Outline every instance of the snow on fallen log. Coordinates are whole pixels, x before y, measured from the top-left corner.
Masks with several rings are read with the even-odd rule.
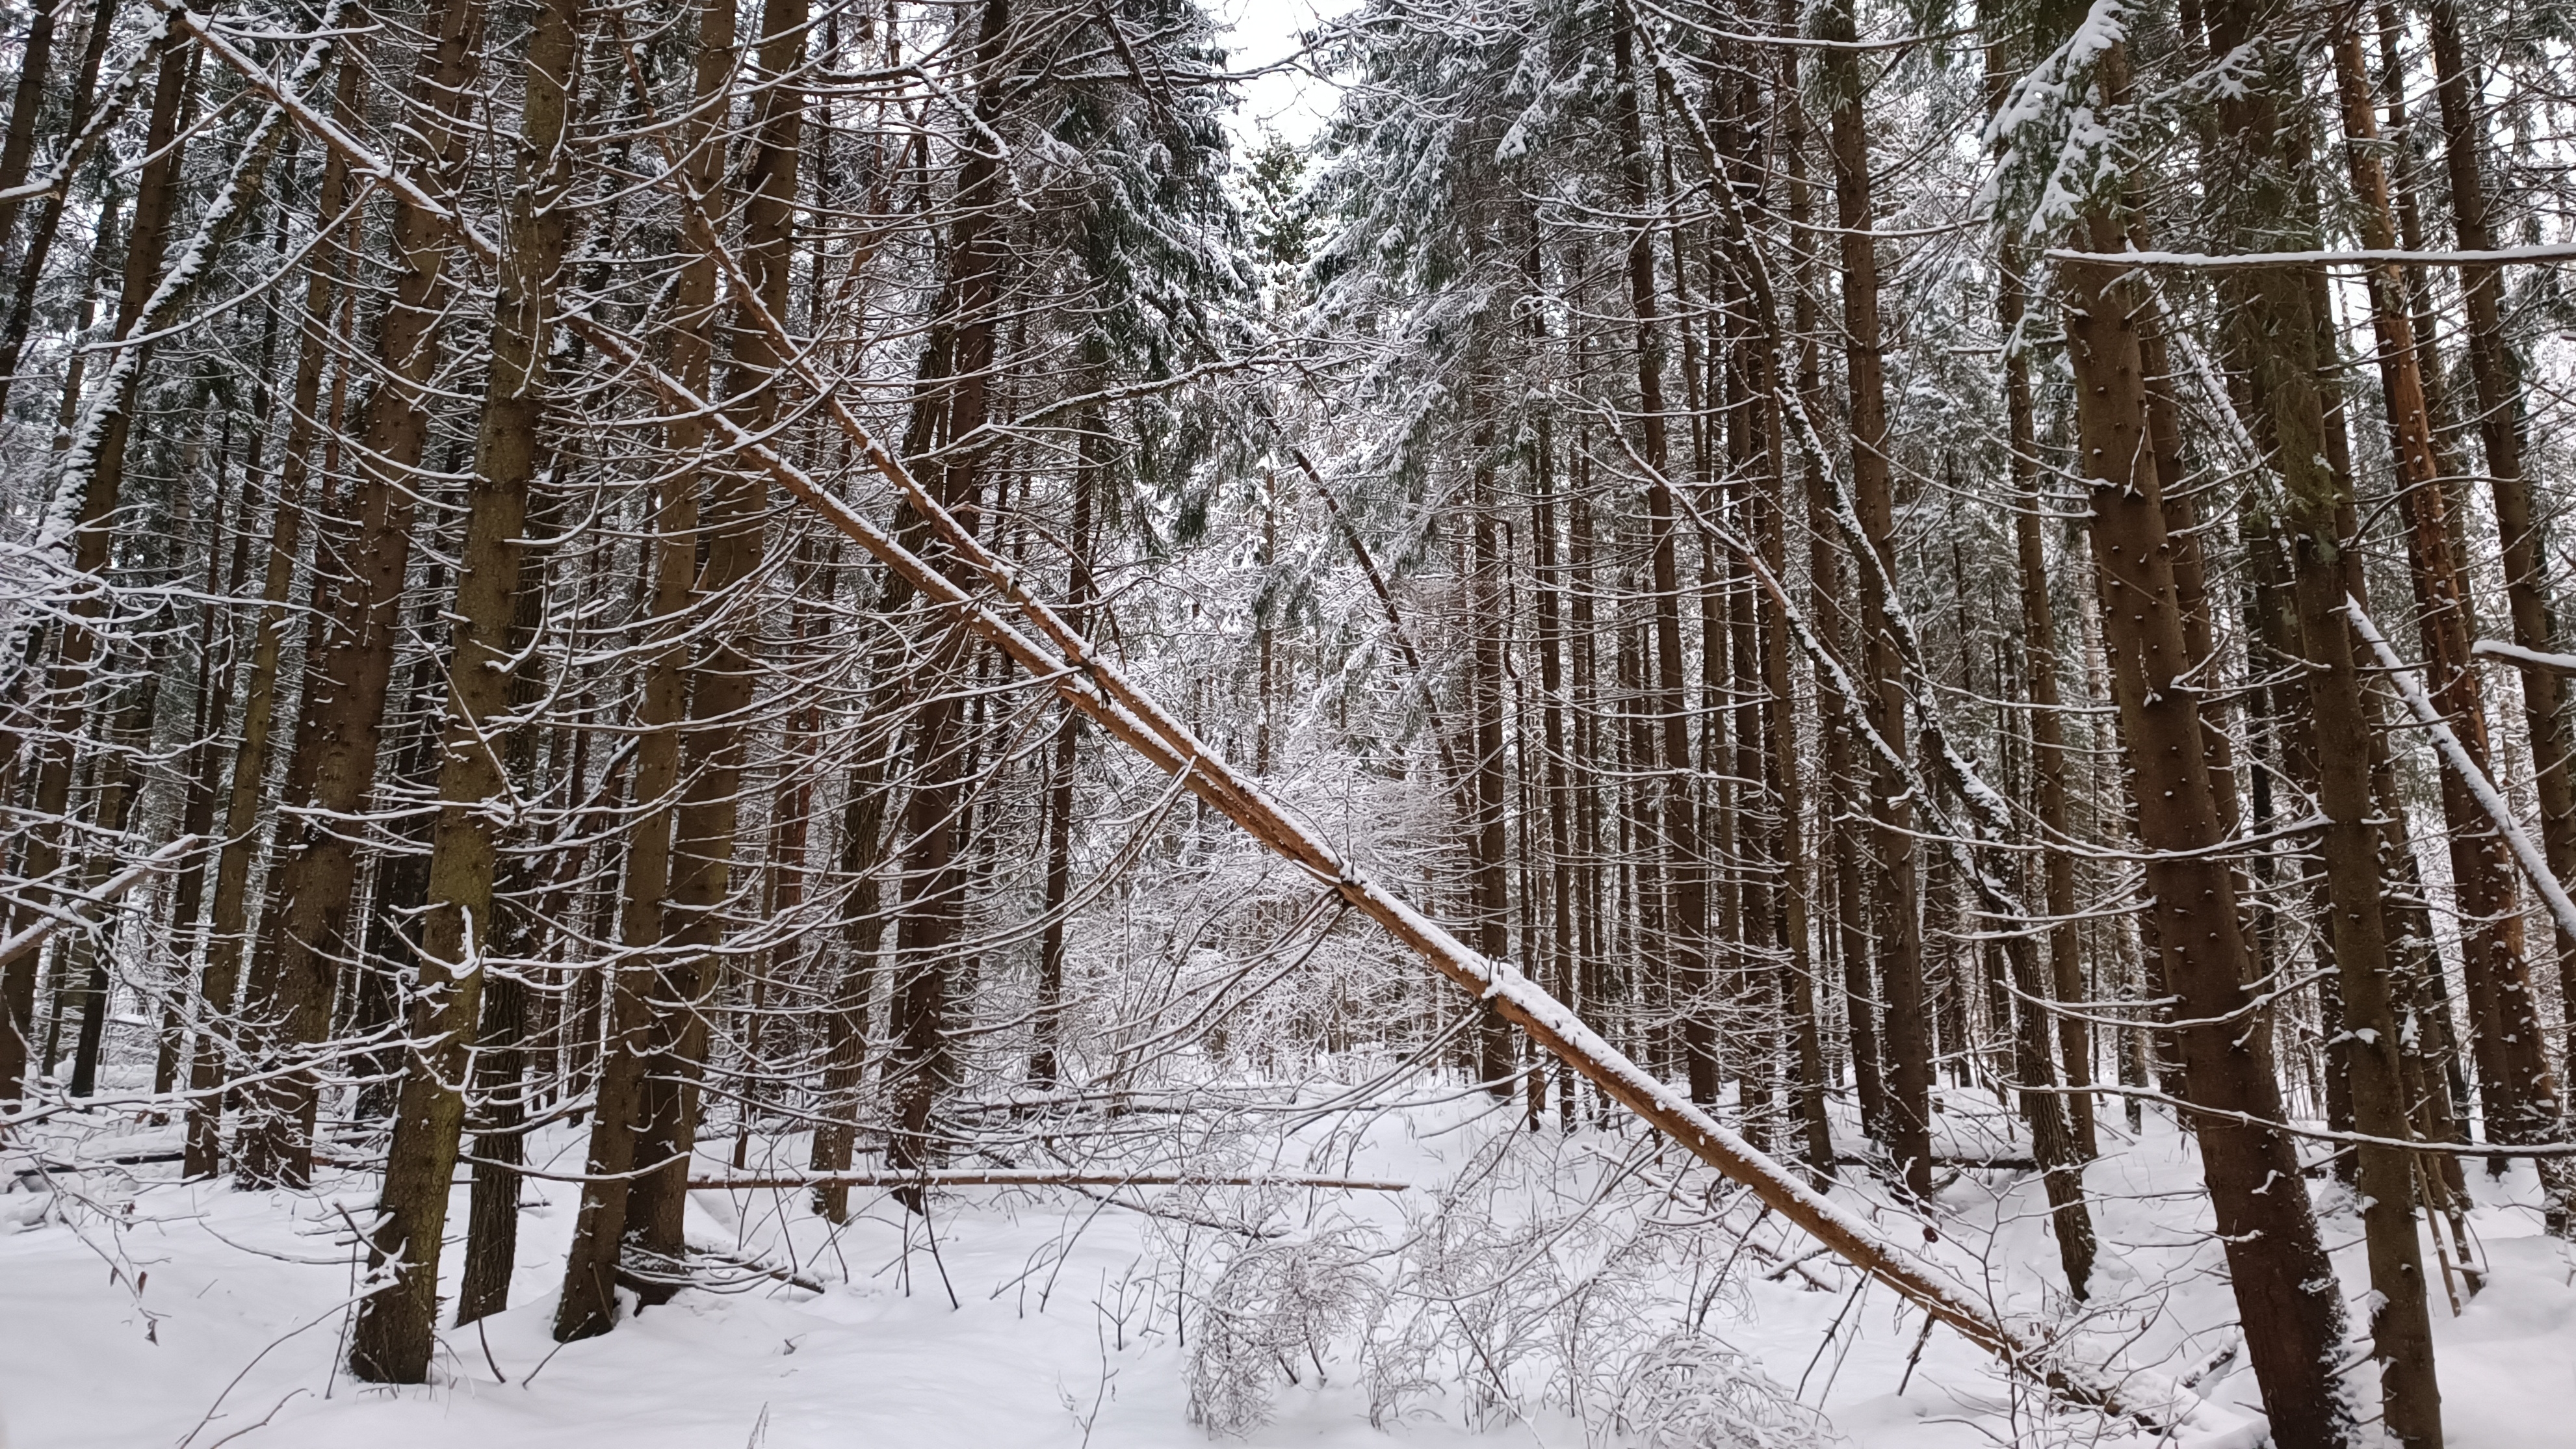
[[[207,843],[205,837],[187,834],[171,842],[149,856],[132,864],[90,892],[73,892],[61,897],[67,908],[50,910],[39,920],[0,943],[0,966],[4,966],[37,947],[65,925],[88,924],[87,912],[111,904],[143,880]]]

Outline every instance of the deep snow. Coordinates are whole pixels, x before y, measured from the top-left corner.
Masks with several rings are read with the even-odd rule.
[[[1209,1439],[1187,1416],[1185,1336],[1222,1234],[1052,1191],[959,1189],[934,1204],[936,1246],[881,1197],[837,1235],[805,1213],[799,1192],[695,1193],[690,1236],[826,1284],[821,1294],[762,1277],[727,1292],[690,1291],[599,1339],[557,1348],[546,1335],[572,1215],[569,1183],[530,1182],[511,1311],[448,1335],[434,1386],[392,1390],[356,1385],[335,1368],[357,1271],[350,1227],[371,1205],[372,1179],[338,1170],[307,1196],[172,1182],[169,1164],[43,1177],[17,1175],[0,1195],[0,1422],[10,1449],[563,1447],[1194,1445]],[[1732,1251],[1753,1210],[1680,1234],[1738,1273],[1703,1325],[1863,1447],[2152,1442],[2085,1412],[2045,1414],[1952,1333],[1933,1331],[1900,1397],[1922,1317],[1822,1260],[1774,1271],[1813,1246],[1762,1220],[1751,1252]],[[2576,1256],[2539,1233],[2528,1167],[2494,1182],[2473,1168],[2490,1283],[2458,1319],[2434,1303],[2449,1440],[2456,1449],[2542,1449],[2576,1442]],[[2186,1141],[2154,1113],[2138,1142],[2110,1141],[2090,1177],[2104,1243],[2103,1318],[2085,1341],[2169,1382],[2225,1354],[2232,1314]],[[1347,1122],[1358,1147],[1326,1164],[1279,1164],[1414,1182],[1409,1194],[1272,1193],[1273,1223],[1295,1236],[1336,1221],[1364,1221],[1392,1242],[1442,1204],[1441,1188],[1513,1124],[1449,1093],[1429,1106]],[[1466,1428],[1461,1398],[1418,1400],[1384,1431],[1372,1427],[1361,1373],[1346,1353],[1327,1357],[1330,1382],[1285,1387],[1252,1444],[1622,1443],[1596,1402],[1579,1418],[1555,1403]],[[1518,1137],[1502,1172],[1459,1201],[1491,1217],[1561,1211],[1619,1162],[1629,1170],[1626,1207],[1687,1223],[1706,1200],[1707,1173],[1626,1134]],[[2027,1174],[1972,1173],[1946,1188],[1944,1242],[1930,1250],[2013,1312],[2055,1308],[2055,1257]],[[2215,1449],[2260,1441],[2239,1356],[2195,1385],[2207,1401],[2166,1442]],[[43,1151],[93,1159],[170,1147],[174,1128],[130,1118],[53,1138]],[[2348,1294],[2365,1289],[2356,1221],[2334,1188],[2312,1179]],[[1991,1097],[1951,1089],[1945,1119],[1962,1148],[1990,1141],[1999,1121]],[[1680,1324],[1694,1295],[1678,1274],[1636,1312]],[[1860,1191],[1836,1196],[1896,1232],[1914,1227]],[[534,1145],[558,1164],[578,1150],[561,1128]],[[1138,1189],[1126,1200],[1174,1206],[1170,1189]],[[709,1144],[708,1172],[721,1171],[729,1139]],[[782,1164],[802,1151],[791,1141],[767,1145]]]

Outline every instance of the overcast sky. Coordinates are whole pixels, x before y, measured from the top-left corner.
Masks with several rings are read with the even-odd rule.
[[[1351,0],[1211,0],[1211,12],[1234,27],[1228,41],[1230,67],[1239,71],[1277,62],[1298,50],[1298,32],[1316,25],[1319,15],[1337,15],[1351,9]],[[1241,83],[1241,104],[1231,121],[1242,142],[1255,142],[1264,128],[1296,142],[1308,141],[1321,127],[1334,103],[1334,89],[1293,68]]]

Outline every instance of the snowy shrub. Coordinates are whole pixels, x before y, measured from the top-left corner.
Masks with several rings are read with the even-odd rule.
[[[1619,1389],[1612,1420],[1641,1449],[1809,1449],[1836,1441],[1829,1426],[1818,1413],[1795,1401],[1792,1394],[1722,1342],[1702,1334],[1675,1331],[1630,1361]]]
[[[1382,1292],[1363,1233],[1335,1227],[1298,1241],[1254,1241],[1237,1252],[1204,1294],[1186,1368],[1191,1420],[1217,1433],[1243,1435],[1267,1422],[1278,1380],[1299,1381],[1298,1360],[1310,1363],[1321,1380],[1326,1354],[1336,1336],[1354,1331],[1369,1319]]]

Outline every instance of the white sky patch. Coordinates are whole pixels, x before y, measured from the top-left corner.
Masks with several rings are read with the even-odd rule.
[[[1302,145],[1320,131],[1338,101],[1341,87],[1319,78],[1303,65],[1293,63],[1238,84],[1239,103],[1229,120],[1240,147],[1255,145],[1265,130]],[[1347,0],[1211,0],[1210,8],[1218,20],[1232,27],[1226,37],[1230,68],[1238,73],[1287,62],[1301,50],[1300,34],[1351,8]]]

